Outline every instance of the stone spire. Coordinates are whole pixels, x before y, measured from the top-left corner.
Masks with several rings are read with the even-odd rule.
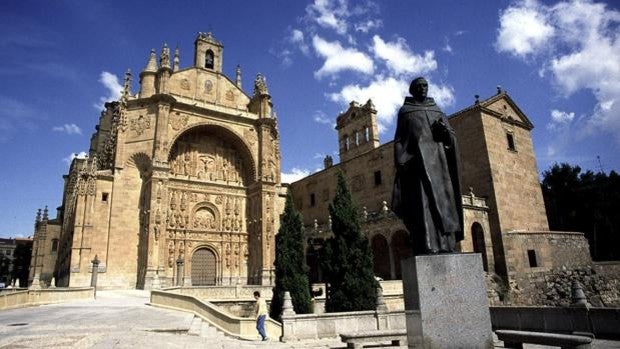
[[[269,94],[267,86],[265,77],[262,74],[258,73],[255,79],[254,86],[254,95],[257,96],[263,95],[267,95]]]
[[[36,220],[35,218],[35,223],[39,223],[41,220],[41,209],[38,209],[37,211]]]
[[[160,68],[170,68],[170,52],[169,48],[165,42],[160,53]]]
[[[42,220],[44,222],[48,221],[48,209],[47,205],[46,205],[43,211],[43,215]]]
[[[236,70],[236,86],[240,89],[242,89],[241,70],[241,69],[240,65],[237,65]]]
[[[175,72],[179,70],[180,65],[179,50],[178,45],[175,49],[174,53],[173,66],[173,71]]]
[[[121,96],[121,98],[126,100],[131,94],[131,88],[132,76],[131,71],[129,68],[125,73],[123,90]]]
[[[151,49],[149,59],[147,65],[143,71],[144,72],[151,72],[155,73],[157,70],[156,54],[154,49]]]

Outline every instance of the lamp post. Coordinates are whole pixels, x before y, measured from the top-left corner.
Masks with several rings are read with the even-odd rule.
[[[98,259],[97,255],[95,255],[95,258],[91,261],[92,265],[91,283],[91,287],[95,288],[94,289],[94,297],[96,300],[96,289],[97,281],[98,267],[100,262]]]

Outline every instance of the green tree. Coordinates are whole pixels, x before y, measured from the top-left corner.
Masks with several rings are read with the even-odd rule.
[[[620,215],[616,214],[620,211],[620,177],[615,171],[611,171],[608,175],[602,172],[595,173],[591,171],[582,172],[580,167],[563,163],[554,165],[548,170],[543,172],[542,190],[547,212],[550,229],[560,231],[576,231],[584,233],[589,242],[592,257],[596,260],[620,260],[620,251],[616,248],[620,243]]]
[[[289,191],[286,200],[284,212],[281,217],[279,233],[276,238],[275,277],[276,275],[275,285],[271,304],[270,317],[276,319],[280,319],[282,311],[284,292],[289,291],[291,295],[293,306],[296,313],[303,314],[312,312],[312,308],[309,283],[308,278],[308,268],[305,262],[304,247],[304,238],[302,220],[300,213],[295,210],[292,197]]]
[[[326,312],[334,312],[373,310],[376,306],[376,289],[378,285],[373,273],[372,254],[368,240],[361,232],[358,211],[354,203],[342,172],[338,172],[337,185],[335,196],[329,207],[332,223],[332,229],[334,236],[326,241],[322,266],[325,273],[328,285],[326,297]]]

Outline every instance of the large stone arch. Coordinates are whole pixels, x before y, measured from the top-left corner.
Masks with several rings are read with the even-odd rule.
[[[253,182],[257,180],[257,162],[252,154],[251,148],[244,138],[231,129],[223,125],[219,125],[205,122],[191,125],[179,131],[170,142],[170,146],[167,151],[167,159],[169,163],[176,154],[174,153],[178,143],[181,139],[195,132],[198,133],[203,133],[206,135],[213,135],[218,138],[230,141],[234,146],[241,156],[245,165],[246,174],[246,181],[245,186],[249,185]]]
[[[373,271],[375,275],[385,280],[391,279],[391,268],[389,248],[389,244],[387,239],[381,234],[376,234],[370,239],[373,256]]]
[[[144,153],[138,152],[130,155],[127,159],[125,165],[125,170],[123,174],[125,182],[139,184],[139,191],[136,193],[134,185],[130,185],[122,187],[123,192],[117,193],[113,193],[113,196],[119,195],[126,201],[135,201],[136,210],[127,210],[123,215],[135,215],[133,219],[128,220],[129,226],[124,227],[130,231],[134,231],[138,234],[128,234],[128,236],[137,236],[137,244],[127,240],[129,246],[136,246],[136,288],[143,289],[145,285],[148,262],[149,240],[147,215],[145,213],[149,211],[150,205],[152,162],[151,157]],[[134,196],[138,194],[137,198]]]
[[[395,278],[398,279],[402,279],[402,271],[401,264],[402,260],[409,257],[413,255],[413,251],[411,246],[409,234],[406,230],[398,230],[392,234],[391,241],[391,249],[393,254]]]
[[[486,247],[484,230],[482,226],[479,222],[474,222],[471,227],[472,248],[474,253],[480,253],[482,258],[484,272],[488,272],[488,259],[486,251]]]

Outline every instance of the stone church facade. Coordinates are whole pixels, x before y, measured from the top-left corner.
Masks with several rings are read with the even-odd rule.
[[[251,95],[241,87],[241,70],[237,67],[235,79],[231,81],[222,71],[223,45],[210,33],[199,33],[195,41],[193,65],[181,69],[178,48],[172,55],[165,43],[158,60],[153,49],[140,76],[139,94],[131,94],[131,74],[126,74],[123,92],[119,101],[107,103],[91,140],[88,159],[74,159],[65,180],[62,205],[55,223],[59,228],[54,274],[58,286],[86,286],[90,284],[93,258],[100,260],[98,284],[109,288],[154,288],[175,285],[178,279],[182,285],[266,284],[272,283],[275,238],[283,205],[283,189],[280,182],[280,154],[277,121],[264,77],[257,74]],[[31,278],[49,284],[52,273],[42,267],[31,272]],[[44,231],[34,238],[47,241]],[[177,262],[183,263],[183,268],[177,268]]]

